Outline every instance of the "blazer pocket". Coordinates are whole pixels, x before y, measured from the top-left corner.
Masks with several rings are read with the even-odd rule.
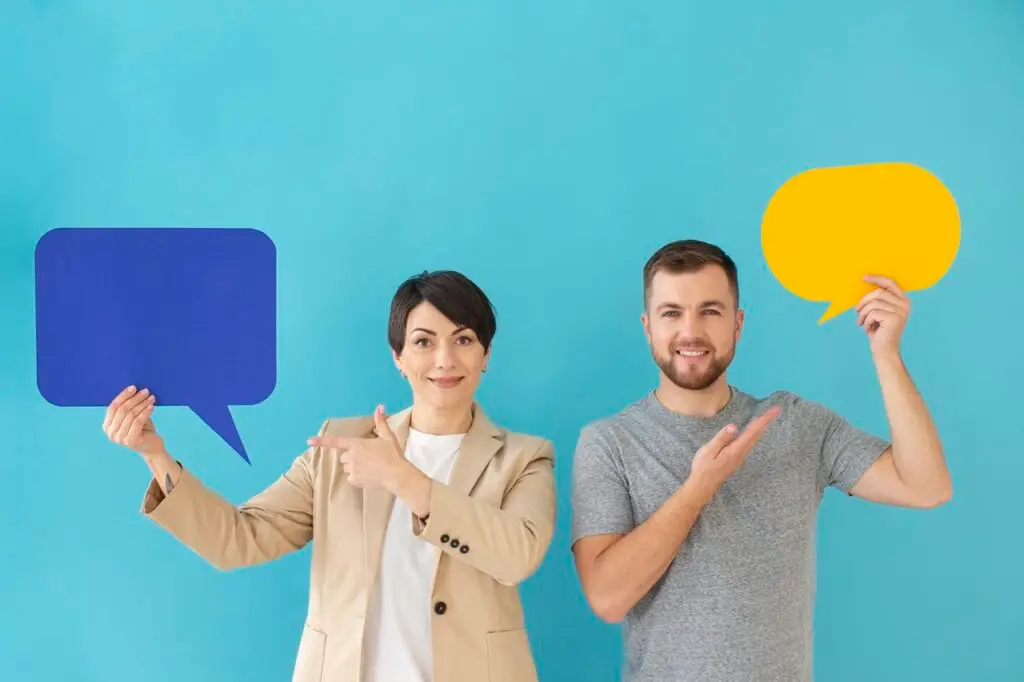
[[[537,673],[527,633],[524,628],[487,633],[487,651],[490,682],[537,682]]]
[[[305,624],[298,648],[292,682],[321,682],[326,643],[326,634]]]

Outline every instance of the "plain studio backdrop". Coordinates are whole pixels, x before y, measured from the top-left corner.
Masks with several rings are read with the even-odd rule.
[[[252,467],[186,408],[157,409],[157,422],[173,453],[220,493],[239,503],[280,476],[325,417],[406,407],[407,392],[390,359],[384,333],[389,297],[402,278],[424,269],[458,268],[481,283],[497,305],[500,329],[480,398],[496,422],[553,438],[558,453],[559,531],[543,568],[522,587],[541,680],[607,682],[619,679],[619,631],[592,617],[578,589],[568,545],[571,454],[581,425],[622,408],[652,388],[657,377],[640,329],[641,267],[652,251],[668,240],[692,236],[718,242],[737,258],[748,322],[730,380],[757,395],[782,387],[828,404],[862,427],[889,434],[866,340],[850,312],[818,327],[824,305],[794,298],[769,273],[760,250],[760,215],[779,184],[808,167],[906,160],[936,173],[956,197],[964,228],[958,259],[937,287],[914,294],[904,356],[940,427],[955,482],[954,502],[930,513],[890,509],[827,493],[819,520],[815,658],[816,678],[830,682],[1016,680],[1024,678],[1024,596],[1018,491],[1023,474],[1018,389],[1024,366],[1018,352],[1024,212],[1024,7],[1012,0],[719,3],[586,0],[497,2],[176,2],[6,0],[0,10],[0,432],[0,579],[0,678],[16,680],[275,682],[289,678],[306,606],[308,551],[230,575],[215,571],[138,513],[149,472],[136,456],[104,440],[101,407],[53,407],[36,386],[33,253],[40,236],[59,226],[254,228],[270,236],[277,248],[277,388],[262,404],[232,408]],[[125,291],[151,286],[147,270],[127,261],[120,272]]]

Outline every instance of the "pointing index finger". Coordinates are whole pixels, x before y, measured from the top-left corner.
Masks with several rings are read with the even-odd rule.
[[[308,439],[307,444],[314,447],[335,448],[350,448],[360,439],[343,437],[316,436]]]
[[[753,419],[735,442],[734,446],[742,450],[752,447],[760,438],[774,419],[781,413],[781,408],[777,405],[772,407],[764,413]]]

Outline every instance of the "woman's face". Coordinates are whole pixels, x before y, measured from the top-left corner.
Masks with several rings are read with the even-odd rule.
[[[455,325],[428,302],[423,302],[411,311],[407,320],[404,346],[401,353],[395,356],[396,363],[407,378],[418,401],[437,408],[468,407],[473,402],[481,373],[486,367],[489,357],[475,333],[470,329]]]

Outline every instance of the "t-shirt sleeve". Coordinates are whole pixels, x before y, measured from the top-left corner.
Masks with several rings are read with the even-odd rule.
[[[823,429],[823,437],[821,445],[821,463],[824,485],[836,488],[847,494],[871,465],[877,460],[890,445],[887,440],[855,426],[836,412],[817,404],[815,407]]]
[[[572,497],[572,544],[586,536],[604,534],[626,534],[635,528],[628,486],[618,449],[592,425],[588,425],[581,432],[574,455]]]

